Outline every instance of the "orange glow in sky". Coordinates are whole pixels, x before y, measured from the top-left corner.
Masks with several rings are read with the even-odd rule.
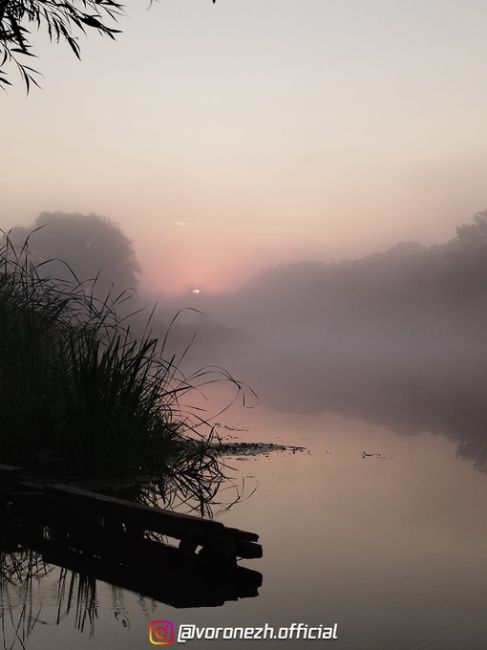
[[[20,84],[1,97],[2,125],[2,159],[9,164],[0,174],[0,227],[32,224],[40,211],[99,213],[117,222],[132,240],[144,271],[143,281],[152,291],[210,291],[233,288],[256,270],[282,260],[313,259],[331,260],[368,253],[411,238],[430,244],[451,238],[456,225],[487,206],[487,140],[484,133],[487,108],[486,3],[432,1],[390,2],[386,0],[338,2],[282,0],[207,3],[200,0],[170,1],[150,6],[130,5],[116,44],[93,36],[82,43],[83,62],[76,62],[68,50],[40,41],[38,53],[45,91],[33,90],[27,99]]]

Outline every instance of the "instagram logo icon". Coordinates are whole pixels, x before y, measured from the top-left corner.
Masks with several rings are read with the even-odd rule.
[[[171,645],[174,640],[174,624],[169,620],[154,620],[149,623],[148,634],[150,643],[153,645]]]

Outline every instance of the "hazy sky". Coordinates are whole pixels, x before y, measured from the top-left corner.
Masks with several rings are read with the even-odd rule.
[[[148,11],[145,2],[131,1],[121,25],[124,32],[115,44],[93,34],[82,43],[83,63],[76,62],[69,49],[40,42],[37,65],[44,74],[42,91],[34,89],[27,99],[21,84],[0,97],[0,227],[30,224],[41,210],[95,212],[113,218],[133,240],[149,286],[165,290],[230,288],[252,271],[282,259],[338,259],[382,248],[400,239],[416,239],[428,243],[446,240],[454,234],[454,226],[487,206],[487,3],[483,0],[221,0],[160,0]]]

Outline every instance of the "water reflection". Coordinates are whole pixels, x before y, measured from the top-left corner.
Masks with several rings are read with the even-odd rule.
[[[143,610],[153,609],[156,603],[178,608],[220,607],[226,602],[257,596],[263,579],[260,573],[241,566],[217,565],[204,556],[173,545],[174,540],[156,533],[138,534],[87,518],[75,510],[71,515],[48,500],[41,498],[38,492],[9,492],[9,498],[4,497],[1,504],[0,559],[0,621],[5,648],[26,648],[28,640],[37,625],[60,626],[68,622],[80,632],[93,637],[99,610],[98,590],[102,582],[111,586],[111,609],[126,627],[130,622],[123,605],[124,595],[128,592],[140,595],[138,601]],[[138,500],[157,499],[158,487],[139,489]],[[55,617],[51,607],[42,606],[46,587],[55,597]],[[167,494],[165,498],[172,501],[176,496]],[[25,483],[19,483],[19,489],[25,487]],[[184,494],[181,499],[188,503]]]
[[[82,633],[86,633],[90,638],[94,636],[99,607],[97,592],[97,580],[91,575],[81,574],[46,563],[42,555],[31,549],[19,549],[14,552],[1,552],[0,586],[1,594],[0,622],[3,639],[3,647],[10,650],[17,648],[27,648],[28,641],[36,626],[60,626],[66,622]],[[56,585],[56,604],[54,608],[45,606],[39,596],[38,586],[52,579]],[[129,623],[123,602],[123,591],[112,587],[112,607],[116,618],[120,618],[125,628]]]
[[[156,603],[166,603],[183,610],[166,612],[176,622],[216,625],[270,623],[277,626],[301,620],[312,625],[327,620],[338,620],[344,633],[336,648],[357,649],[432,647],[455,650],[486,647],[487,639],[482,623],[487,584],[484,578],[486,564],[485,477],[453,457],[451,439],[462,457],[472,459],[480,470],[487,470],[487,407],[483,400],[487,379],[487,359],[482,353],[455,355],[453,350],[414,355],[345,354],[309,355],[304,360],[269,351],[275,362],[257,371],[243,364],[240,373],[256,387],[265,406],[273,405],[279,413],[266,409],[248,412],[259,426],[241,435],[271,441],[271,435],[288,435],[282,442],[310,444],[311,454],[260,457],[237,464],[245,472],[251,471],[259,481],[258,495],[225,515],[227,524],[259,531],[265,544],[265,586],[258,598],[247,598],[234,606],[229,600],[257,593],[261,575],[217,586],[214,577],[195,579],[195,572],[177,569],[170,549],[166,560],[156,571],[144,545],[131,563],[117,562],[109,552],[102,561],[92,556],[82,562],[73,549],[58,554],[54,547],[28,545],[14,525],[11,543],[2,530],[2,569],[20,563],[1,584],[3,603],[12,605],[4,610],[2,624],[10,632],[4,646],[18,649],[29,640],[29,648],[63,647],[71,641],[74,626],[83,631],[83,644],[79,638],[76,647],[90,647],[86,640],[96,631],[93,647],[139,647]],[[107,629],[113,634],[113,619],[102,619],[102,604],[120,626],[131,626],[120,645],[107,645]],[[38,583],[52,584],[56,605],[53,613],[41,608]],[[367,462],[360,456],[363,449],[391,454],[391,463]],[[54,645],[54,628],[41,641],[38,633],[43,625],[58,626]],[[445,620],[460,634],[445,639]],[[21,566],[32,565],[33,580],[25,579]],[[357,418],[333,418],[326,411]],[[402,434],[395,437],[376,423]],[[425,430],[442,436],[417,436]],[[145,594],[135,600],[131,593]],[[259,359],[266,364],[264,350]],[[157,492],[145,496],[157,499]]]
[[[259,372],[259,391],[265,402],[277,410],[297,414],[318,414],[328,412],[354,417],[371,423],[385,426],[402,435],[414,435],[424,432],[439,434],[456,442],[458,456],[473,461],[478,470],[487,471],[487,353],[484,349],[466,350],[439,349],[407,354],[407,350],[385,351],[371,348],[367,352],[355,350],[346,355],[342,348],[336,357],[332,353],[298,358],[288,354],[279,356],[279,363],[269,367],[268,373]]]

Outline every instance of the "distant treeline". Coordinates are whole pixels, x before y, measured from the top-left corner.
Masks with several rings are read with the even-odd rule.
[[[232,293],[216,295],[182,296],[177,299],[164,298],[152,322],[156,331],[163,331],[178,308],[195,307],[205,313],[205,317],[189,314],[189,320],[183,317],[174,331],[174,341],[187,342],[197,324],[199,342],[207,344],[243,340],[242,331],[270,334],[274,337],[310,333],[323,335],[325,344],[350,335],[368,342],[384,336],[406,340],[461,339],[473,342],[487,339],[487,210],[475,215],[470,223],[459,226],[455,237],[444,244],[427,247],[415,242],[402,242],[385,252],[368,255],[363,258],[332,263],[309,261],[276,266],[258,274],[239,290]],[[140,293],[140,269],[131,243],[116,224],[105,218],[94,215],[42,213],[30,229],[14,228],[9,237],[19,247],[34,230],[29,242],[30,251],[37,264],[51,261],[38,269],[53,278],[72,279],[72,270],[82,280],[98,277],[93,289],[101,299],[108,292],[139,289],[139,307],[151,302]],[[139,317],[141,328],[145,323],[146,313]],[[161,253],[163,257],[165,243],[161,241]]]
[[[243,315],[250,307],[256,316],[256,323],[281,330],[312,327],[326,328],[329,334],[355,332],[367,336],[379,335],[432,336],[462,335],[473,340],[487,338],[487,210],[475,215],[472,223],[459,226],[455,238],[444,244],[426,247],[416,242],[402,242],[385,252],[374,254],[358,259],[328,264],[320,262],[304,262],[274,267],[259,274],[238,293],[239,312]]]

